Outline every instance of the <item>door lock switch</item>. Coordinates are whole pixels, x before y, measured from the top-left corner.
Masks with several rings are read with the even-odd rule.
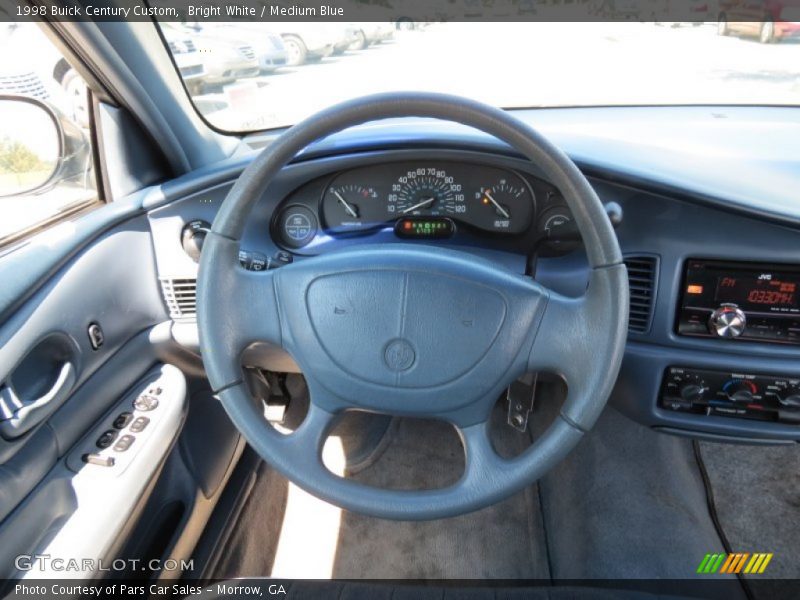
[[[98,448],[103,449],[107,448],[116,440],[117,436],[117,430],[109,429],[100,435],[95,444]]]
[[[128,424],[131,420],[133,415],[129,412],[124,412],[117,416],[113,423],[113,427],[118,430],[124,429]]]
[[[103,331],[101,327],[98,323],[92,323],[88,326],[87,333],[92,349],[96,351],[104,344],[105,338]]]

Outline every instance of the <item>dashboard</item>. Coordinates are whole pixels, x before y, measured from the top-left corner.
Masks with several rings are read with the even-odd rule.
[[[681,162],[655,159],[644,144],[609,157],[616,144],[594,136],[577,136],[584,170],[616,227],[631,281],[631,317],[627,349],[611,405],[643,425],[677,435],[758,443],[792,443],[800,440],[800,226],[787,205],[771,203],[772,212],[760,209],[768,194],[750,201],[713,199],[707,192],[713,181],[710,169],[703,171],[703,194],[673,178],[666,187],[653,168],[643,180],[644,164],[659,164],[673,175]],[[527,273],[561,294],[579,296],[585,288],[589,267],[563,196],[536,167],[499,145],[448,130],[436,130],[436,144],[413,141],[430,139],[432,132],[427,124],[418,128],[404,125],[401,136],[389,125],[346,133],[310,151],[282,170],[253,210],[241,244],[242,265],[257,271],[357,244],[407,243],[448,246],[472,253],[518,273]],[[246,159],[233,168],[186,188],[166,190],[171,200],[148,211],[156,248],[157,269],[174,323],[174,335],[197,348],[192,290],[197,276],[197,256],[192,256],[192,240],[208,228]],[[725,190],[729,179],[717,183],[717,191]],[[689,109],[703,128],[696,109]]]

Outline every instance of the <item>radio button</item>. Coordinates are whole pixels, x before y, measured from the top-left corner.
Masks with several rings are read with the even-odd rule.
[[[738,337],[744,332],[746,325],[746,317],[744,312],[735,305],[729,304],[723,304],[716,310],[712,314],[709,320],[709,327],[712,333],[720,337],[731,338]]]

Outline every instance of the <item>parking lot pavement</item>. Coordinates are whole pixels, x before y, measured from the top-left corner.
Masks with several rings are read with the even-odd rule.
[[[562,105],[736,103],[771,104],[800,104],[800,42],[761,44],[755,39],[717,36],[715,24],[672,26],[630,22],[624,23],[457,23],[435,24],[422,31],[398,32],[394,41],[309,64],[238,83],[250,87],[250,94],[238,94],[239,100],[222,110],[207,115],[212,123],[227,129],[267,128],[292,123],[332,103],[368,93],[399,90],[423,90],[451,92],[506,107]],[[223,92],[205,98],[219,101],[230,95]]]

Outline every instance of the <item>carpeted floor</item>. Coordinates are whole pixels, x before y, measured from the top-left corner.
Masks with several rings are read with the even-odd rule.
[[[334,572],[335,577],[383,578],[530,579],[549,578],[549,573],[536,486],[532,486],[501,503],[471,514],[430,522],[396,522],[344,513]],[[453,428],[436,422],[403,419],[390,430],[394,438],[377,461],[353,477],[364,483],[380,487],[407,487],[411,478],[415,488],[431,488],[454,482],[463,469],[463,450]],[[508,428],[495,441],[512,446],[518,439],[514,431]]]
[[[718,518],[734,552],[770,552],[774,555],[764,574],[750,577],[800,579],[800,446],[750,446],[701,442],[699,446],[713,490]]]
[[[213,576],[222,578],[252,576],[299,577],[437,579],[455,578],[464,579],[548,579],[549,574],[537,491],[535,485],[501,503],[469,515],[428,522],[404,522],[381,520],[339,510],[306,494],[264,466]],[[349,475],[365,484],[399,489],[440,487],[456,480],[463,469],[463,451],[457,435],[450,426],[432,421],[400,419],[393,423],[371,460],[360,463],[358,471]],[[508,435],[501,434],[495,441],[507,452],[516,454],[528,440],[508,427]]]

